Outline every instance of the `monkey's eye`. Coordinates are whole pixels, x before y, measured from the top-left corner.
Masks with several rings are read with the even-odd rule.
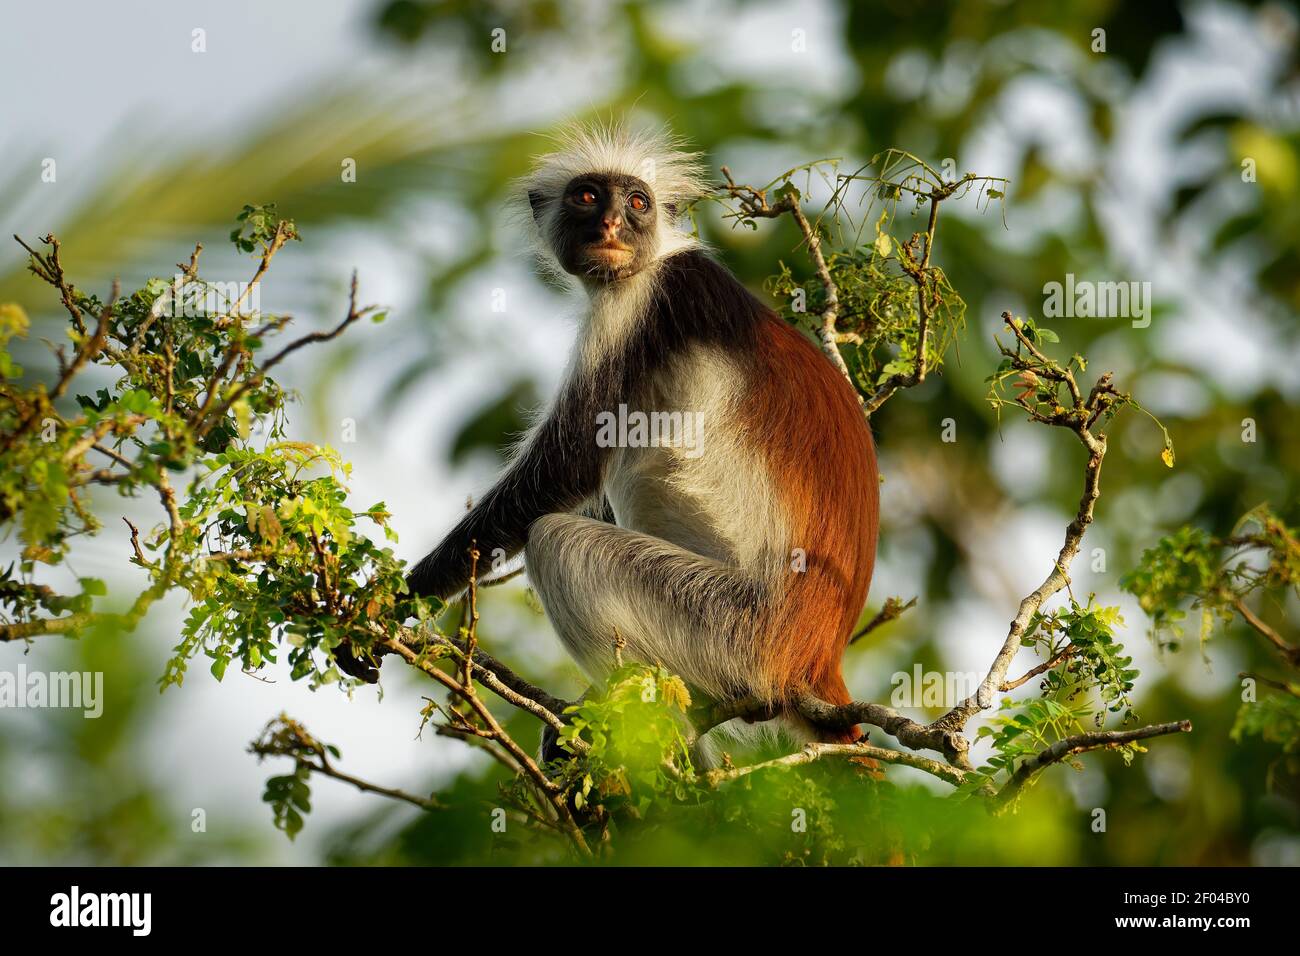
[[[632,193],[628,200],[628,204],[636,211],[645,211],[649,204],[647,199],[642,193]]]
[[[575,198],[579,204],[586,205],[594,205],[597,201],[597,195],[591,188],[585,188],[576,192]]]

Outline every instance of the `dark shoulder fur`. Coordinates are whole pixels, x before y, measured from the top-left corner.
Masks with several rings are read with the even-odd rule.
[[[649,340],[646,345],[670,352],[692,342],[723,345],[732,348],[752,346],[755,340],[758,321],[770,312],[728,269],[701,250],[693,249],[673,255],[661,263],[656,291],[648,311],[645,333]]]

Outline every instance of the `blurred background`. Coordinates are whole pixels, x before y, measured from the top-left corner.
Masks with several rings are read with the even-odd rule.
[[[95,291],[171,273],[199,240],[208,279],[247,279],[254,265],[224,241],[242,204],[275,202],[307,240],[281,253],[262,291],[262,308],[293,313],[302,328],[337,323],[355,267],[365,301],[391,305],[390,319],[298,354],[281,375],[303,398],[290,420],[296,438],[335,445],[354,463],[354,504],[388,503],[405,557],[417,560],[491,479],[525,412],[556,386],[574,327],[574,306],[534,277],[517,229],[502,212],[510,187],[560,121],[595,116],[667,123],[742,181],[763,183],[798,164],[834,155],[850,170],[888,146],[1011,182],[1003,212],[947,203],[935,256],[968,304],[967,327],[942,376],[897,397],[873,418],[885,481],[881,555],[868,614],[888,596],[918,597],[918,607],[852,648],[845,669],[855,697],[887,701],[899,670],[984,671],[1020,599],[1044,578],[1078,499],[1083,460],[1070,435],[994,415],[985,398],[1001,311],[1040,316],[1045,283],[1079,279],[1150,282],[1155,305],[1149,328],[1121,319],[1052,319],[1062,356],[1078,350],[1165,422],[1176,446],[1177,467],[1162,465],[1159,429],[1139,414],[1114,428],[1097,517],[1075,569],[1074,591],[1123,608],[1126,646],[1142,671],[1135,705],[1145,721],[1193,718],[1196,733],[1159,741],[1132,767],[1103,754],[1045,776],[1014,819],[993,826],[927,804],[928,784],[902,773],[915,863],[1300,864],[1298,794],[1273,774],[1276,747],[1228,739],[1239,700],[1238,672],[1272,665],[1263,643],[1233,629],[1204,646],[1159,651],[1118,579],[1159,536],[1189,522],[1222,535],[1243,512],[1266,500],[1294,525],[1300,448],[1293,438],[1300,387],[1300,79],[1295,5],[1275,2],[901,2],[648,3],[360,0],[93,3],[50,0],[0,13],[0,56],[9,78],[0,102],[0,211],[4,236],[58,234],[73,282]],[[486,758],[418,727],[425,685],[390,662],[380,692],[311,692],[280,671],[267,683],[232,672],[221,685],[196,666],[186,686],[160,695],[155,686],[186,609],[177,599],[155,609],[138,632],[0,647],[0,668],[104,670],[105,716],[93,721],[58,711],[0,711],[0,863],[493,862],[486,816],[502,776]],[[262,783],[290,766],[260,765],[244,748],[282,710],[340,749],[347,772],[419,793],[447,787],[454,811],[429,816],[317,777],[308,825],[293,843],[273,828]],[[482,641],[558,694],[583,688],[521,580],[484,596]],[[735,231],[712,212],[699,225],[720,256],[756,290],[783,260],[802,269],[795,231],[785,223]],[[64,318],[16,244],[0,247],[0,301],[19,301],[35,320],[25,365],[36,374],[53,366],[40,338],[61,339]],[[123,601],[139,587],[115,514],[156,522],[147,502],[104,500],[105,529],[56,574],[104,576]],[[1294,598],[1266,612],[1284,627],[1299,611]],[[1092,808],[1107,809],[1107,832],[1092,832]],[[956,441],[940,441],[945,418],[956,422]]]

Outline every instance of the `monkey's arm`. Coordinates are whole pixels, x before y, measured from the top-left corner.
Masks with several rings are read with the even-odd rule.
[[[431,553],[421,560],[408,575],[407,582],[413,594],[448,598],[467,588],[471,571],[470,545],[472,541],[480,554],[480,568],[485,571],[494,557],[515,555],[526,544],[529,527],[544,514],[572,511],[599,489],[605,451],[596,445],[594,414],[589,417],[564,398],[530,438],[507,472]]]

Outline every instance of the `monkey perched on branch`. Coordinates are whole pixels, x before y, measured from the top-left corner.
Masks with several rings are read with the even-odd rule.
[[[616,633],[625,659],[662,664],[718,702],[750,697],[769,701],[783,728],[804,739],[851,741],[858,732],[815,729],[785,705],[803,692],[837,705],[850,702],[840,660],[867,596],[874,563],[879,509],[876,459],[870,431],[852,386],[815,346],[754,296],[678,224],[685,203],[705,192],[701,166],[671,138],[616,129],[572,129],[523,183],[544,266],[584,290],[589,302],[562,387],[545,415],[523,442],[503,477],[407,577],[413,593],[449,598],[465,589],[471,573],[470,542],[484,554],[524,552],[528,575],[566,649],[594,681],[614,666]],[[649,436],[634,423],[693,422],[694,436]]]

